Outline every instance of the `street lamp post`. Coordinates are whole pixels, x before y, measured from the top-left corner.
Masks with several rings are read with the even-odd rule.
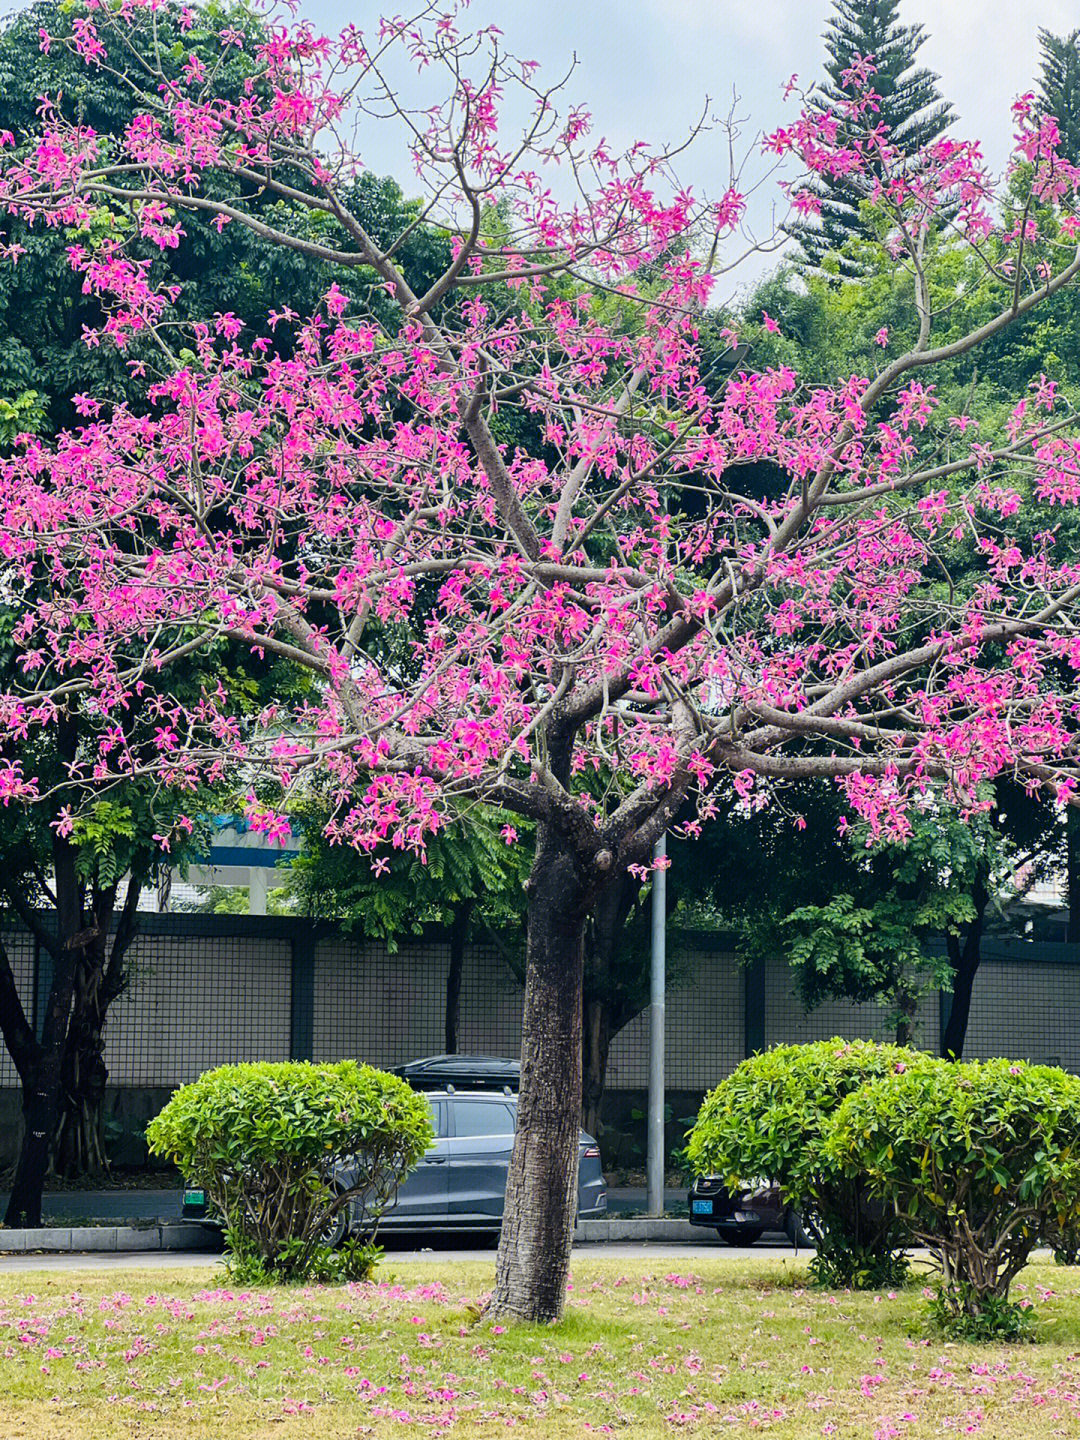
[[[665,1022],[666,1000],[666,867],[653,870],[650,993],[649,1070],[647,1160],[647,1181],[648,1213],[662,1216],[664,1209],[665,1153]],[[666,859],[666,835],[660,837],[654,848],[654,862]]]

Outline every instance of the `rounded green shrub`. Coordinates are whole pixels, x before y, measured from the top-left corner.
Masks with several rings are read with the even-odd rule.
[[[733,1189],[757,1176],[778,1181],[788,1202],[797,1208],[818,1250],[810,1268],[820,1284],[870,1288],[902,1283],[906,1275],[903,1231],[892,1211],[871,1200],[863,1177],[839,1165],[825,1150],[831,1123],[844,1100],[871,1080],[930,1064],[930,1057],[903,1047],[837,1039],[809,1044],[777,1046],[745,1060],[706,1097],[688,1143],[688,1157],[696,1174],[720,1174]]]
[[[177,1090],[146,1130],[151,1153],[173,1159],[189,1183],[204,1188],[209,1206],[222,1218],[232,1273],[246,1281],[366,1278],[377,1254],[372,1245],[349,1244],[337,1255],[324,1241],[344,1213],[359,1209],[372,1233],[402,1179],[424,1154],[432,1139],[429,1104],[401,1079],[352,1061],[334,1064],[264,1063],[221,1066]]]
[[[898,1214],[909,1242],[927,1246],[943,1272],[933,1313],[948,1332],[970,1338],[1019,1338],[1030,1325],[1024,1312],[1009,1301],[1009,1286],[1038,1242],[1073,1232],[1080,1221],[1080,1078],[1056,1068],[998,1059],[982,1063],[955,1064],[939,1061],[888,1076],[850,1095],[839,1109],[825,1150],[847,1176],[859,1175],[882,1204]]]

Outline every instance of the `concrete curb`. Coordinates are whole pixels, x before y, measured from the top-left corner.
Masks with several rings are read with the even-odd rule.
[[[160,1251],[208,1252],[220,1249],[220,1233],[212,1228],[198,1225],[173,1223],[136,1226],[52,1227],[34,1229],[0,1229],[0,1253],[62,1253]],[[574,1231],[574,1244],[657,1241],[714,1243],[716,1237],[711,1229],[692,1225],[686,1220],[650,1217],[632,1218],[613,1217],[608,1219],[582,1221]]]
[[[595,1243],[609,1241],[700,1241],[710,1243],[716,1240],[715,1231],[711,1228],[692,1225],[686,1219],[649,1217],[627,1218],[615,1216],[607,1219],[584,1220],[579,1223],[574,1232],[574,1243]]]
[[[131,1251],[212,1251],[220,1248],[220,1234],[206,1227],[186,1223],[142,1226],[46,1227],[35,1229],[0,1229],[0,1253],[51,1252],[69,1253]]]

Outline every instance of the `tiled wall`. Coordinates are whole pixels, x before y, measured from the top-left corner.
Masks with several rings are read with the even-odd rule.
[[[138,1086],[177,1085],[215,1065],[248,1060],[284,1060],[290,1057],[290,980],[291,946],[287,940],[224,935],[207,945],[206,938],[139,935],[132,948],[132,979],[128,990],[110,1009],[106,1030],[105,1060],[112,1084]]]
[[[1058,1065],[1073,1071],[1080,1071],[1080,966],[1010,961],[984,963],[976,977],[964,1053],[965,1059],[980,1059],[999,1055]]]
[[[788,966],[780,959],[766,962],[764,982],[764,1031],[767,1043],[805,1043],[841,1036],[845,1038],[869,1038],[884,1042],[895,1038],[895,1026],[886,1007],[872,1002],[828,1001],[807,1013],[793,987]],[[914,1043],[935,1051],[938,1045],[939,1001],[935,991],[920,998],[914,1024]]]
[[[732,952],[691,951],[679,966],[678,980],[666,997],[666,1082],[671,1089],[699,1090],[712,1085],[744,1059],[744,972]],[[641,1089],[648,1085],[649,1013],[638,1014],[613,1041],[610,1052],[607,1082],[612,1089]]]
[[[134,944],[132,987],[109,1013],[106,1056],[112,1086],[171,1087],[213,1065],[241,1060],[288,1058],[295,1041],[291,963],[299,930],[268,926],[264,935],[249,923],[230,934],[225,916],[219,933],[143,933]],[[667,1001],[667,1083],[672,1090],[705,1090],[742,1059],[749,1034],[766,1044],[841,1036],[889,1038],[888,1016],[879,1006],[830,1003],[807,1015],[793,992],[790,973],[780,960],[766,965],[747,1014],[747,974],[730,951],[711,950],[705,944],[682,954]],[[443,940],[405,941],[397,952],[338,936],[309,947],[314,982],[309,1027],[311,1057],[319,1061],[354,1056],[384,1067],[443,1050],[447,946]],[[1080,1072],[1080,965],[1015,959],[1015,952],[991,947],[976,981],[966,1054],[973,1058],[995,1054],[1055,1062]],[[463,1052],[516,1055],[520,1042],[521,990],[512,972],[494,946],[474,946],[467,955],[462,985],[459,1047]],[[647,1084],[648,1018],[643,1012],[612,1043],[608,1081],[612,1090],[639,1090]],[[28,1010],[32,1007],[33,947],[25,935],[9,930],[3,938]],[[938,997],[933,993],[920,1000],[916,1039],[929,1049],[937,1047]],[[17,1084],[11,1063],[0,1046],[0,1090]]]

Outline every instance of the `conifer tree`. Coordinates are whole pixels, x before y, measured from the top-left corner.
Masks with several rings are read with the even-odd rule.
[[[898,18],[899,0],[835,0],[833,14],[825,29],[826,79],[817,91],[821,107],[836,111],[864,87],[850,72],[857,61],[871,56],[875,68],[869,84],[879,98],[877,120],[888,127],[890,141],[910,156],[939,136],[955,118],[951,105],[940,96],[936,74],[914,63],[926,33],[921,25],[902,25]],[[799,222],[790,229],[799,242],[804,263],[819,269],[828,255],[841,275],[859,275],[861,265],[844,248],[863,232],[859,211],[873,184],[874,175],[865,171],[857,175],[822,178],[816,187],[821,202],[820,219]]]
[[[1061,152],[1071,158],[1080,154],[1080,30],[1074,30],[1063,37],[1042,27],[1039,31],[1041,62],[1039,82],[1039,96],[1040,108],[1057,119],[1061,133]]]

